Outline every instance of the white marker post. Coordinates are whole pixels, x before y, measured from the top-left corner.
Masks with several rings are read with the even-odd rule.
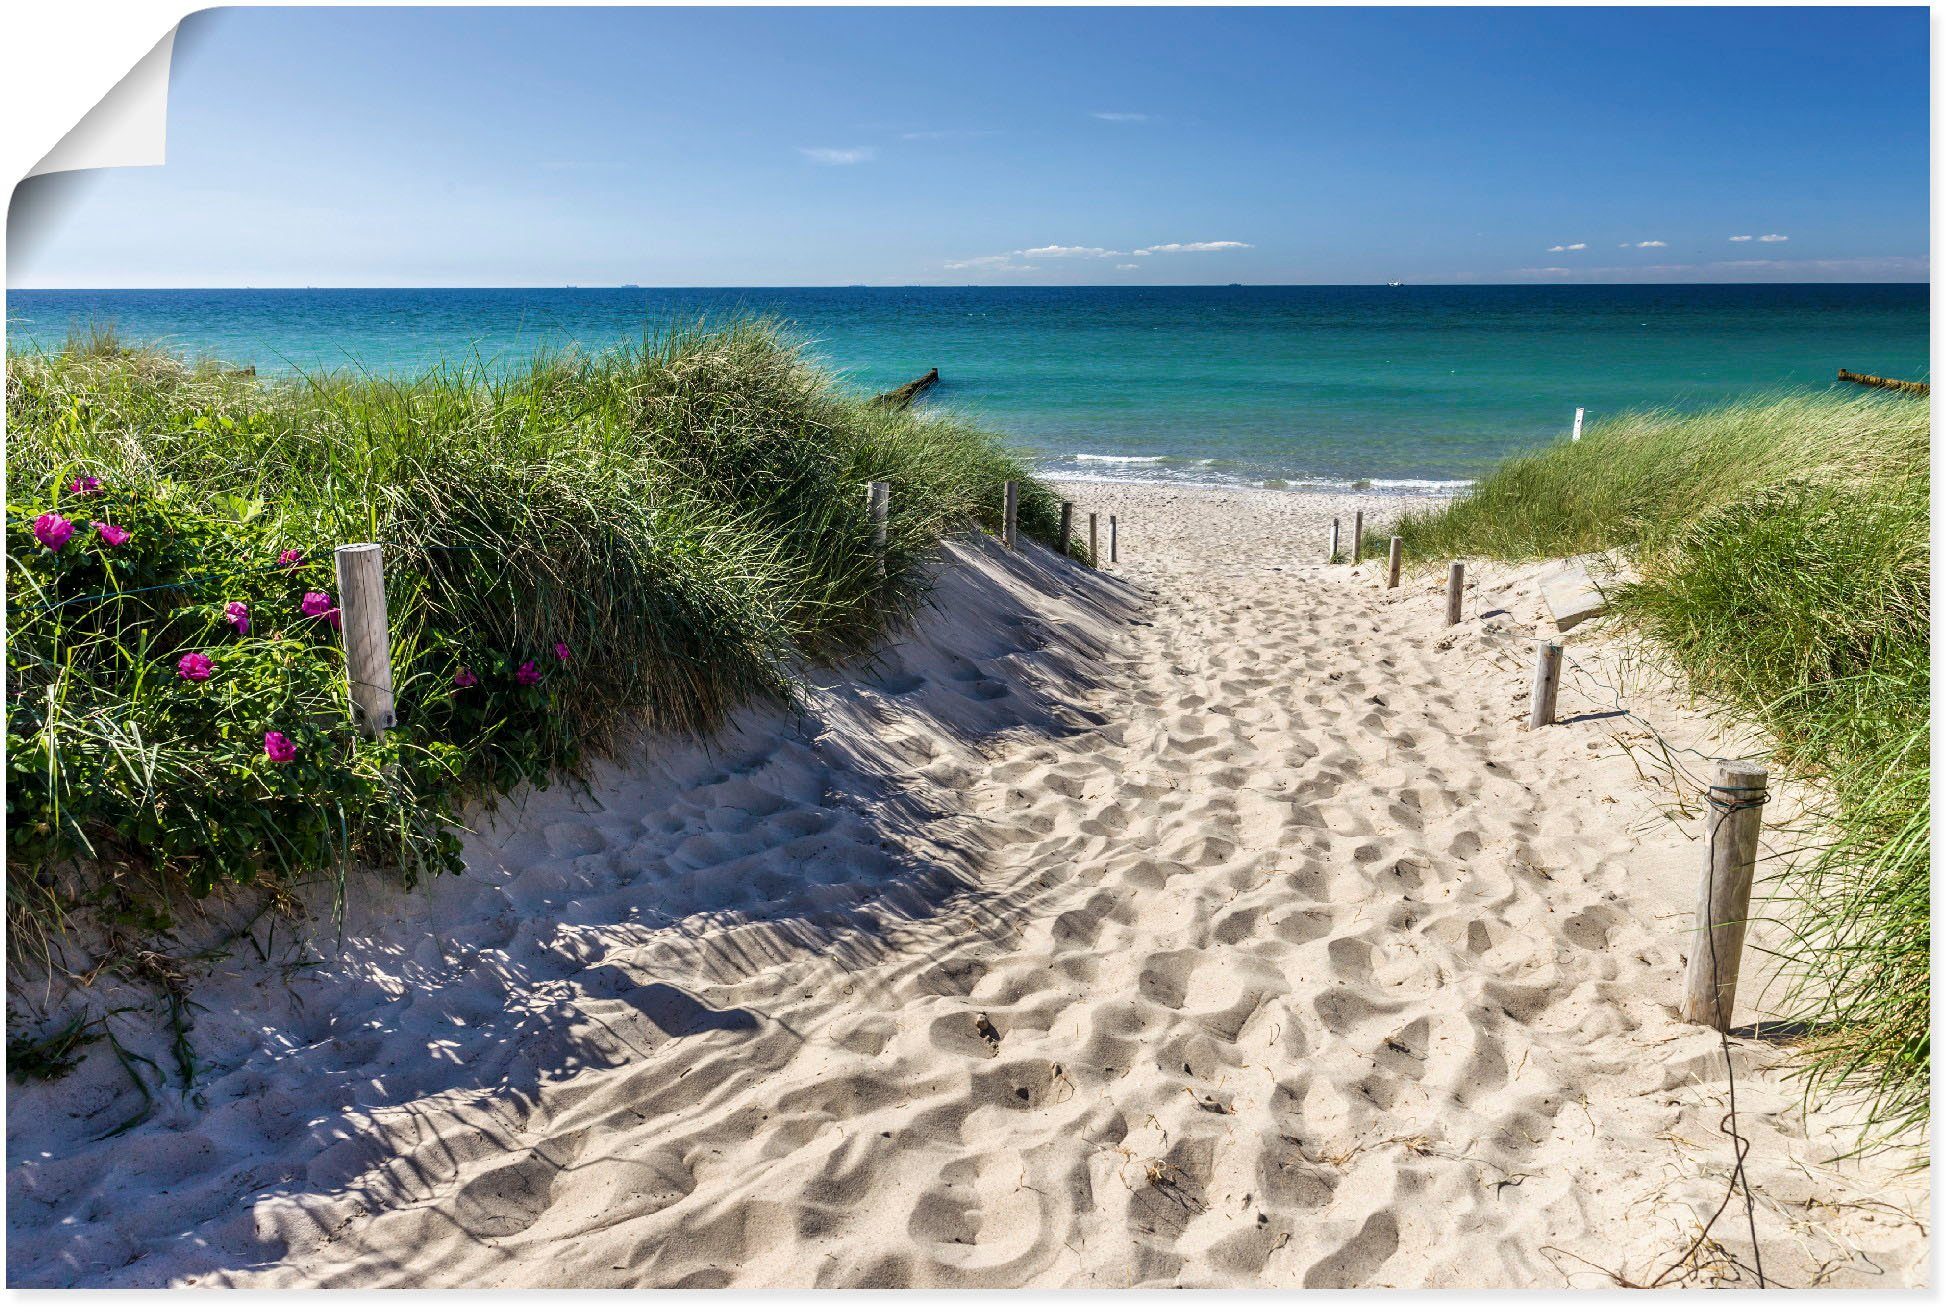
[[[366,737],[379,738],[396,723],[389,653],[389,630],[382,567],[382,550],[378,544],[367,543],[339,546],[334,553],[349,695],[357,727]]]
[[[886,574],[885,557],[888,530],[890,482],[877,480],[865,483],[867,507],[876,558],[876,568],[880,578]]]
[[[1577,442],[1581,439],[1585,409],[1577,406],[1574,416],[1572,435],[1571,441]]]
[[[1715,779],[1706,797],[1708,844],[1685,980],[1681,1012],[1685,1020],[1729,1032],[1739,980],[1767,783],[1767,771],[1756,762],[1733,760],[1717,762]]]

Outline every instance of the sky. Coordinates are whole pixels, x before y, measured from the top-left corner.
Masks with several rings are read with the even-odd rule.
[[[1925,281],[1929,268],[1929,28],[1925,9],[271,9],[208,10],[187,20],[175,46],[166,166],[97,171],[74,184],[58,221],[7,274],[12,287],[1063,285],[1095,284]]]

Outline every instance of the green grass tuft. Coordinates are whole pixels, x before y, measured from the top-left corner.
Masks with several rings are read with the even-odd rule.
[[[1796,903],[1787,1006],[1813,1030],[1803,1069],[1814,1093],[1866,1086],[1868,1143],[1923,1124],[1929,1100],[1930,807],[1929,802],[1929,408],[1923,398],[1850,392],[1770,396],[1694,415],[1658,412],[1623,415],[1588,427],[1583,439],[1506,462],[1449,507],[1408,515],[1398,530],[1416,560],[1477,554],[1521,560],[1623,547],[1640,567],[1641,580],[1617,595],[1617,609],[1675,657],[1695,687],[1750,716],[1775,736],[1780,763],[1817,782],[1826,807],[1816,819],[1828,843],[1789,868],[1781,888]]]
[[[891,412],[840,392],[773,323],[743,322],[711,330],[686,327],[606,355],[553,355],[512,374],[446,368],[409,381],[321,375],[271,383],[90,333],[59,353],[8,356],[9,912],[24,941],[41,941],[95,882],[203,893],[225,885],[283,881],[362,860],[416,875],[453,865],[457,805],[610,751],[629,727],[704,733],[751,699],[788,697],[795,667],[865,650],[924,593],[925,564],[948,534],[999,527],[1003,482],[1021,481],[1021,531],[1051,541],[1060,503],[987,433],[948,415]],[[336,634],[300,609],[306,592],[334,593],[331,549],[362,540],[384,543],[400,728],[375,745],[351,732]],[[873,567],[863,482],[893,483],[885,572]],[[74,538],[50,552],[31,529],[49,511],[74,523]],[[294,763],[269,761],[262,738],[275,730],[298,744]],[[215,673],[200,683],[177,675],[182,656],[209,655]],[[232,601],[250,609],[247,636],[225,618]],[[132,533],[119,547],[90,525],[100,521]],[[529,687],[514,675],[529,660],[543,677]],[[68,490],[84,474],[99,490]]]

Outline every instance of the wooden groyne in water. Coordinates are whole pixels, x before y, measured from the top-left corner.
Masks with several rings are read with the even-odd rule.
[[[1929,395],[1929,383],[1893,379],[1872,375],[1854,373],[1841,367],[1837,372],[1837,380],[1865,386],[1906,392],[1921,395]]]
[[[906,409],[922,394],[939,382],[939,374],[936,367],[929,370],[925,375],[894,390],[875,397],[873,404],[897,410]]]

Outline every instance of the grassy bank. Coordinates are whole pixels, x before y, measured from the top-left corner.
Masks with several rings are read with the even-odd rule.
[[[1773,733],[1783,766],[1824,784],[1824,833],[1836,841],[1792,865],[1784,885],[1795,904],[1791,1007],[1814,1029],[1805,1069],[1816,1091],[1864,1076],[1873,1092],[1872,1125],[1894,1131],[1924,1120],[1929,1086],[1929,414],[1925,399],[1869,393],[1769,397],[1690,416],[1658,411],[1625,415],[1590,426],[1583,439],[1505,463],[1449,508],[1408,517],[1399,530],[1419,560],[1471,554],[1517,559],[1624,548],[1640,567],[1641,581],[1618,596],[1618,609],[1673,656],[1698,690],[1723,700]]]
[[[889,412],[842,393],[769,325],[680,331],[637,348],[544,360],[510,377],[447,370],[404,383],[340,377],[268,383],[99,338],[8,360],[9,920],[31,942],[80,901],[149,916],[172,893],[268,883],[370,861],[415,877],[456,863],[455,811],[464,799],[574,768],[630,727],[705,732],[741,703],[787,695],[795,665],[863,650],[924,590],[923,563],[948,533],[998,525],[1004,480],[1022,479],[1021,530],[1051,541],[1059,506],[987,433],[948,418]],[[399,728],[377,745],[357,736],[348,718],[332,563],[336,544],[384,543]],[[885,572],[874,568],[862,481],[894,485]]]

